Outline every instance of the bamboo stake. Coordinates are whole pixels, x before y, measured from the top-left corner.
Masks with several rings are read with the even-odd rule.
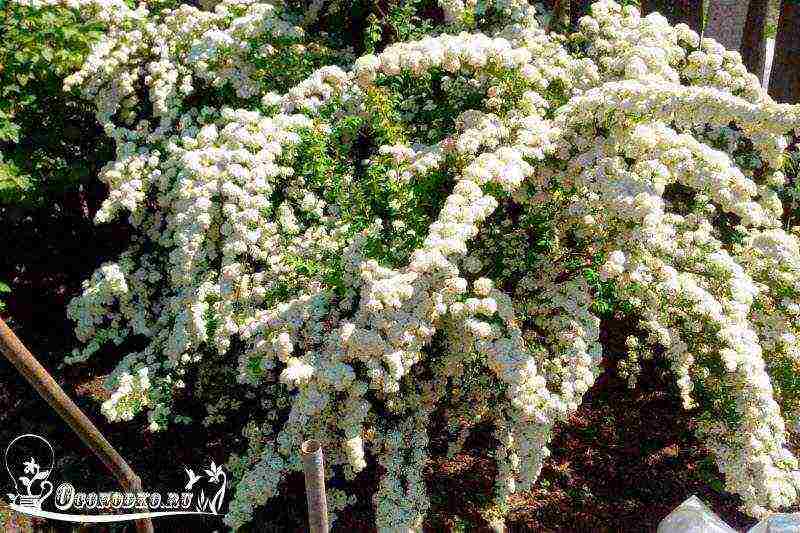
[[[304,469],[308,509],[310,533],[329,533],[326,493],[325,489],[324,458],[321,444],[315,440],[309,440],[302,443],[301,448],[301,455]]]
[[[46,370],[27,349],[0,317],[0,350],[42,397],[72,429],[105,465],[114,476],[125,491],[137,493],[142,491],[141,480],[121,456],[103,436],[97,428],[64,392]],[[138,533],[154,533],[151,519],[136,520],[136,529]]]

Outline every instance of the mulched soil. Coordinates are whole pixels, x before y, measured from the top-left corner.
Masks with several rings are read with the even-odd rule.
[[[509,531],[653,532],[660,520],[690,495],[696,494],[734,528],[743,532],[755,522],[738,511],[739,499],[723,493],[720,475],[693,434],[691,422],[682,409],[669,374],[656,362],[647,363],[636,389],[631,390],[612,368],[606,369],[568,425],[556,428],[550,456],[535,490],[514,497],[507,523]],[[212,431],[199,424],[176,426],[156,436],[140,430],[142,422],[108,425],[99,413],[98,399],[104,395],[99,382],[118,357],[113,350],[97,358],[93,364],[66,368],[59,363],[75,343],[65,312],[67,302],[80,290],[80,285],[102,261],[115,257],[128,238],[124,224],[97,228],[83,212],[87,199],[65,197],[60,206],[44,216],[18,219],[0,239],[0,279],[11,281],[13,289],[5,316],[20,337],[141,476],[147,488],[164,492],[180,488],[185,481],[184,465],[197,465],[210,459],[222,464],[242,442],[235,419]],[[0,447],[21,433],[31,432],[46,436],[57,450],[56,472],[83,490],[115,490],[114,480],[4,359],[0,359]],[[433,504],[426,526],[427,531],[490,531],[481,513],[493,483],[495,466],[482,450],[493,448],[491,428],[479,427],[468,440],[463,451],[452,460],[434,459],[428,467],[427,480]],[[259,512],[256,523],[267,518],[282,525],[274,531],[303,531],[305,510],[302,475],[289,476],[283,496]],[[372,531],[371,498],[377,483],[374,467],[361,474],[356,482],[360,503],[340,515],[334,531]],[[155,530],[204,532],[222,529],[220,521],[193,519],[158,519]],[[612,363],[624,331],[622,323],[610,322],[602,326]],[[101,191],[88,199],[88,213],[95,212]],[[131,531],[130,525],[90,529],[96,531]],[[433,450],[445,448],[440,436],[432,435]],[[5,478],[0,485],[1,495],[8,483]],[[268,531],[262,527],[254,527],[251,531]]]
[[[732,526],[743,532],[756,521],[737,511],[739,499],[721,492],[721,477],[697,440],[665,373],[654,365],[648,365],[640,380],[640,386],[633,390],[609,368],[587,394],[584,403],[568,424],[557,429],[550,447],[552,453],[534,490],[513,497],[507,524],[510,531],[586,531],[631,532],[654,531],[661,520],[690,495],[695,494]],[[443,530],[452,530],[466,522],[488,527],[480,516],[481,501],[473,497],[491,490],[494,468],[491,461],[482,457],[480,449],[491,446],[488,429],[468,440],[465,452],[454,461],[435,461],[430,480],[436,490],[453,496],[440,499],[445,505],[435,513]]]

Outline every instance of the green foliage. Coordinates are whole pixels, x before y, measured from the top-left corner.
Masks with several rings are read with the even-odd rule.
[[[725,491],[724,483],[719,474],[717,467],[712,458],[705,458],[698,462],[697,468],[695,474],[699,479],[717,493],[724,493]]]
[[[36,10],[13,3],[0,3],[0,25],[3,29],[3,37],[0,41],[0,205],[19,204],[25,207],[43,204],[50,194],[62,192],[95,176],[98,164],[109,157],[110,144],[104,140],[89,105],[62,92],[63,79],[82,64],[93,42],[101,36],[103,27],[83,22],[70,10],[56,7]]]
[[[797,178],[800,178],[800,140],[795,138],[792,148],[785,160],[783,169],[787,179],[786,186],[781,189],[781,199],[788,205],[786,221],[786,228],[800,224],[800,183]]]
[[[441,13],[436,0],[361,0],[347,1],[335,0],[330,2],[325,2],[319,14],[319,18],[307,29],[309,34],[327,41],[329,47],[336,50],[348,50],[357,55],[379,51],[390,43],[417,39],[430,34],[437,23],[441,23]],[[308,12],[308,0],[294,0],[285,3],[296,12],[297,22],[301,23]]]
[[[1,281],[0,282],[0,312],[4,311],[5,309],[5,304],[3,300],[2,299],[5,295],[11,292],[11,288],[5,283]]]

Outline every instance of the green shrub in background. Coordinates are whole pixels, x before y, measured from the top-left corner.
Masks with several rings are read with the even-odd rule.
[[[101,25],[80,21],[73,12],[62,8],[34,9],[1,1],[0,18],[4,36],[0,43],[0,207],[13,206],[26,209],[41,205],[49,196],[63,192],[81,182],[88,182],[96,173],[99,165],[110,157],[110,143],[105,140],[88,104],[62,91],[63,79],[81,65],[94,41],[103,33]]]
[[[25,214],[37,217],[52,216],[63,210],[63,195],[94,178],[100,167],[112,155],[111,146],[94,118],[90,104],[66,93],[62,89],[63,79],[82,64],[93,42],[99,38],[102,29],[98,24],[83,22],[70,10],[58,7],[37,10],[0,0],[0,120],[0,220],[6,230],[11,231],[14,223]],[[0,280],[0,312],[5,311],[4,297],[11,291],[8,279]]]

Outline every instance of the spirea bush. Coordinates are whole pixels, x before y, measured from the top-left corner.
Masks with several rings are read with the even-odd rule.
[[[300,470],[299,442],[312,436],[325,444],[328,476],[339,480],[328,498],[334,512],[353,502],[346,483],[370,464],[381,474],[374,498],[376,526],[382,530],[417,530],[429,506],[424,480],[430,416],[443,414],[454,454],[477,422],[492,422],[497,445],[488,451],[499,467],[492,497],[500,511],[511,493],[531,487],[543,467],[554,425],[569,419],[601,370],[600,315],[617,310],[638,321],[621,368],[634,384],[641,358],[657,355],[668,363],[690,416],[732,491],[754,517],[797,502],[800,468],[789,446],[800,416],[800,254],[793,189],[784,172],[792,160],[787,134],[800,125],[800,107],[776,104],[742,64],[740,56],[655,13],[642,18],[636,8],[600,0],[569,35],[547,32],[534,6],[520,0],[392,3],[391,25],[372,17],[361,41],[350,35],[346,2],[254,2],[234,0],[199,7],[131,8],[120,0],[69,0],[65,5],[108,28],[83,65],[65,84],[93,101],[106,134],[116,142],[116,158],[100,172],[110,191],[96,221],[127,217],[136,234],[125,253],[97,269],[67,310],[84,345],[68,361],[85,361],[107,343],[131,347],[107,381],[114,393],[101,409],[110,420],[129,420],[144,411],[154,432],[183,417],[174,410],[176,393],[204,393],[187,376],[234,380],[262,400],[243,432],[251,444],[228,464],[238,482],[225,522],[238,528],[279,491],[287,473]],[[210,420],[237,406],[219,397],[208,399]]]

